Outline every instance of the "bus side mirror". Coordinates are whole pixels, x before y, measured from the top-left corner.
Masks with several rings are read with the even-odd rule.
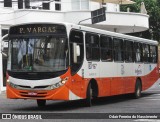
[[[80,46],[76,44],[78,43],[73,43],[73,59],[74,63],[77,63],[77,57],[80,56]]]
[[[4,51],[4,46],[7,41],[8,43],[8,40],[3,41],[5,40],[3,39],[8,37],[8,34],[7,34],[5,35],[1,38],[1,46],[0,44],[1,48],[1,52],[3,56],[7,57],[7,55]]]

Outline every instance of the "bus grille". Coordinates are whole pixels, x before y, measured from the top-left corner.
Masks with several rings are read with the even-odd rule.
[[[31,90],[47,90],[49,86],[44,85],[46,86],[36,86],[33,88],[32,88],[29,86],[27,86],[17,85],[17,89]]]

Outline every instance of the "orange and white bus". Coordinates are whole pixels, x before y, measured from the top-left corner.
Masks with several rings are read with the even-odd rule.
[[[9,45],[7,69],[7,97],[11,99],[33,99],[37,101],[38,106],[46,106],[46,100],[72,100],[85,99],[84,105],[91,106],[91,101],[93,98],[132,93],[138,99],[141,95],[141,91],[145,90],[152,86],[158,79],[158,65],[157,61],[158,57],[158,45],[157,41],[150,40],[102,30],[68,23],[24,23],[26,24],[16,25],[11,27],[8,34],[9,40]]]

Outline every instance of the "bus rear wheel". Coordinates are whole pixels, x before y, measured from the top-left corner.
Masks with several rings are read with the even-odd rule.
[[[134,97],[137,99],[141,97],[142,86],[140,80],[137,80],[135,87],[135,90]]]
[[[91,83],[89,83],[87,90],[87,96],[85,101],[87,106],[87,107],[91,107],[92,105],[92,92]]]
[[[42,107],[46,106],[46,100],[37,100],[37,103],[38,107]]]

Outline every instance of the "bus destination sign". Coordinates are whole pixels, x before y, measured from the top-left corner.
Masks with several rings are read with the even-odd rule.
[[[22,25],[11,27],[9,33],[11,35],[15,35],[19,34],[17,35],[22,34],[20,35],[24,34],[22,35],[33,34],[44,34],[42,33],[47,34],[58,34],[56,33],[61,34],[66,34],[66,30],[64,25],[47,24],[25,24],[27,25]]]
[[[39,27],[29,28],[25,28],[21,27],[23,28],[19,28],[19,32],[20,34],[33,33],[55,33],[56,31],[56,27]]]

